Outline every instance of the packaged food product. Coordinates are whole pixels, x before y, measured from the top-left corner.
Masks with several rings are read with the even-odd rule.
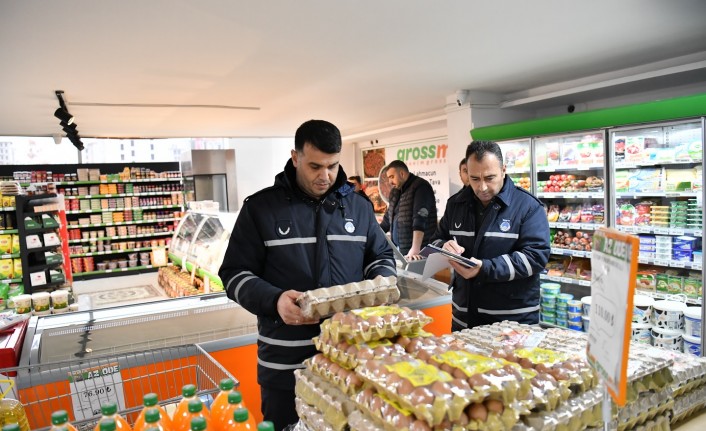
[[[345,310],[350,310],[364,306],[373,306],[393,303],[399,301],[400,293],[396,285],[396,276],[386,277],[379,276],[374,279],[317,289],[305,292],[296,300],[306,318],[323,318]]]
[[[331,360],[321,353],[319,353],[304,361],[304,364],[308,370],[321,377],[338,388],[343,392],[350,395],[356,393],[362,388],[363,382],[360,378],[354,371]]]
[[[313,340],[315,347],[327,357],[335,362],[352,369],[370,359],[379,359],[386,356],[399,356],[405,353],[404,348],[388,339],[359,343],[351,341],[341,341],[335,344],[330,344],[323,341],[317,336]]]
[[[334,431],[341,431],[345,429],[347,425],[347,416],[356,410],[355,403],[344,393],[336,387],[310,371],[305,369],[303,370],[295,370],[295,392],[296,396],[309,405],[318,409],[321,413],[324,419],[331,427]]]
[[[407,307],[389,306],[378,306],[353,310],[349,312],[339,312],[323,322],[321,326],[321,341],[337,343],[344,340],[353,340],[357,342],[366,342],[389,338],[399,335],[405,335],[416,333],[433,320],[422,312],[418,310],[412,310]]]

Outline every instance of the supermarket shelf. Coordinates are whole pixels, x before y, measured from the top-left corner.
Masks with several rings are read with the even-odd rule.
[[[153,247],[145,247],[128,249],[118,250],[111,250],[107,251],[93,252],[74,254],[69,255],[73,258],[76,257],[80,257],[97,256],[119,254],[133,252],[145,251],[149,251],[155,248],[168,248],[168,246],[161,246]]]
[[[0,211],[9,212],[13,212],[17,209],[14,207],[0,207]]]
[[[668,297],[672,297],[675,295],[661,292],[642,290],[637,288],[634,293],[643,295],[650,296],[655,299],[665,299]],[[696,298],[687,298],[686,301],[687,304],[701,306],[701,297]]]
[[[549,227],[552,228],[566,229],[585,230],[596,230],[601,227],[606,227],[602,224],[580,223],[553,222],[549,222]]]
[[[652,191],[648,192],[616,192],[616,198],[621,199],[637,199],[643,197],[685,197],[696,198],[699,194],[698,192],[682,191]]]
[[[674,268],[683,268],[697,270],[702,270],[702,263],[700,262],[679,261],[671,260],[655,259],[638,256],[638,263],[643,264],[649,264],[659,266]]]
[[[57,226],[55,227],[43,227],[39,228],[25,229],[25,234],[29,235],[30,234],[43,233],[56,231],[57,230],[61,227]]]
[[[98,240],[106,240],[129,239],[146,238],[150,237],[159,236],[171,236],[175,233],[172,231],[168,231],[164,232],[158,232],[143,234],[128,235],[107,237],[102,237],[83,239],[76,239],[68,241],[69,244],[73,244],[89,242],[94,242]]]
[[[30,217],[45,215],[45,214],[50,215],[56,214],[59,210],[49,210],[47,211],[41,211],[35,212],[29,211],[23,212],[24,217],[25,216],[32,216]]]
[[[22,278],[13,278],[11,279],[6,279],[0,280],[1,283],[9,284],[12,283],[18,283],[22,282]]]
[[[65,284],[66,280],[62,281],[58,281],[39,285],[34,285],[31,287],[32,291],[36,291],[40,289],[46,289],[59,286]]]
[[[175,178],[153,178],[141,179],[119,180],[92,181],[74,181],[62,182],[54,183],[60,186],[65,185],[83,185],[102,184],[125,183],[139,183],[162,182],[169,182],[167,181],[177,182],[182,181],[183,177],[179,177]]]
[[[105,270],[76,273],[72,273],[75,280],[92,276],[99,275],[120,275],[129,272],[145,271],[154,270],[158,269],[158,267],[151,265],[147,265],[143,266],[140,266],[124,268],[109,269]]]
[[[511,175],[520,174],[529,174],[530,172],[530,168],[528,167],[526,168],[508,168],[506,169],[506,173]]]
[[[63,264],[63,261],[57,261],[57,262],[49,264],[44,264],[32,266],[27,266],[27,271],[30,273],[47,270],[48,269],[59,266]]]
[[[146,224],[151,223],[169,222],[177,221],[181,218],[163,218],[161,219],[139,220],[133,221],[121,222],[105,223],[93,224],[71,225],[67,226],[68,229],[86,228],[95,227],[117,226],[122,225]]]
[[[73,196],[64,196],[65,199],[86,199],[105,198],[126,197],[149,196],[158,196],[169,195],[173,193],[181,193],[181,191],[174,190],[176,191],[164,191],[148,192],[130,193],[108,194],[83,195]]]
[[[592,281],[588,280],[582,280],[566,277],[550,276],[546,274],[540,274],[540,280],[546,280],[563,283],[567,284],[571,284],[581,286],[586,286],[590,287]]]
[[[702,237],[702,229],[674,228],[661,227],[643,226],[627,226],[619,225],[615,227],[621,231],[628,233],[634,233],[641,234],[639,233],[666,235],[675,235],[679,236],[686,235],[697,237]]]
[[[537,197],[540,198],[550,199],[553,198],[571,198],[594,199],[604,199],[604,191],[598,192],[541,192],[537,193]]]
[[[0,255],[0,259],[18,258],[20,257],[20,253],[13,253],[11,254],[4,254]]]
[[[61,244],[56,244],[58,245],[47,246],[32,248],[27,248],[27,253],[35,253],[39,252],[52,251],[58,248],[61,248]]]
[[[570,256],[575,257],[590,258],[592,253],[589,251],[583,251],[557,248],[551,247],[551,254],[558,255]]]
[[[1,229],[0,232],[0,234],[14,234],[18,233],[18,230],[16,229]]]
[[[642,162],[629,163],[623,162],[615,164],[615,169],[630,169],[642,167],[665,166],[675,165],[692,164],[701,164],[703,160],[684,160],[682,161],[678,160],[676,161],[661,161],[657,162],[655,161],[651,162],[647,162],[641,163]]]
[[[595,170],[603,170],[603,164],[598,164],[594,165],[568,165],[546,166],[537,168],[537,172],[547,172],[572,171]]]
[[[181,208],[181,205],[159,205],[155,206],[140,206],[125,208],[110,208],[100,209],[80,210],[76,210],[66,211],[66,215],[79,214],[99,213],[112,212],[116,212],[136,210],[143,210],[162,209]]]

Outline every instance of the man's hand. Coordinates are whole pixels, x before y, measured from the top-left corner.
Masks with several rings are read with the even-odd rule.
[[[452,266],[456,273],[465,279],[470,279],[476,277],[480,271],[482,265],[482,261],[474,258],[469,258],[477,265],[474,267],[469,267],[450,259],[449,260],[450,265]]]
[[[448,241],[443,245],[442,249],[460,255],[465,251],[465,248],[459,245],[454,239]]]
[[[320,323],[318,319],[311,319],[305,318],[302,314],[301,308],[296,303],[296,301],[303,293],[295,290],[287,290],[279,298],[277,304],[277,310],[284,323],[288,325],[295,325],[316,324]]]
[[[405,254],[405,259],[410,260],[417,260],[423,258],[419,255],[420,251],[420,250],[419,246],[415,247],[416,246],[412,246],[407,254],[406,256]]]

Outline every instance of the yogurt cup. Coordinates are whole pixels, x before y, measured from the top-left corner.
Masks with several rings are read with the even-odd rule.
[[[684,313],[684,330],[685,334],[690,336],[699,338],[700,340],[701,334],[701,319],[702,307],[687,307]]]
[[[51,298],[52,306],[54,313],[60,312],[67,311],[69,306],[69,295],[67,290],[58,289],[50,293]]]
[[[682,346],[683,334],[681,330],[658,327],[651,328],[652,342],[654,346],[677,351],[682,351]]]
[[[32,307],[34,314],[41,315],[50,313],[51,301],[50,302],[51,295],[47,292],[38,292],[31,295]]]
[[[555,296],[559,294],[561,289],[561,284],[559,283],[550,282],[540,283],[540,293],[544,294],[553,295]]]
[[[686,334],[683,337],[683,352],[697,356],[701,356],[701,341],[700,337],[691,336]]]
[[[650,323],[651,316],[653,311],[654,299],[651,297],[644,295],[634,295],[634,299],[632,321],[633,323],[646,324]]]
[[[585,332],[589,332],[590,318],[591,317],[586,316],[582,316],[583,324],[583,328]]]
[[[21,294],[14,297],[14,305],[16,314],[26,314],[32,312],[32,306],[31,295],[27,294]]]
[[[655,327],[669,329],[684,330],[684,313],[687,307],[685,303],[677,301],[667,300],[654,301],[651,323]]]
[[[567,311],[570,312],[582,313],[583,312],[583,308],[582,303],[580,300],[570,300],[568,301],[567,302]]]
[[[572,330],[581,331],[583,330],[583,327],[581,323],[568,322],[568,328]]]
[[[583,317],[581,313],[569,312],[567,315],[568,322],[573,323],[581,323],[582,321],[582,317]]]
[[[652,337],[651,334],[651,330],[652,326],[648,323],[638,323],[632,322],[632,334],[631,339],[636,342],[646,344],[651,344]]]
[[[557,295],[557,303],[568,304],[568,301],[573,300],[573,295],[568,293],[561,293]]]
[[[591,296],[586,296],[581,298],[581,301],[583,309],[583,314],[586,316],[590,316],[591,298]]]

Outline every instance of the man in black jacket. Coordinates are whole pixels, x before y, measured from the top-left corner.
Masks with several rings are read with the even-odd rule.
[[[386,175],[392,187],[387,210],[380,225],[385,232],[390,232],[393,243],[398,246],[401,252],[410,258],[418,255],[422,247],[430,242],[437,228],[437,221],[436,200],[432,186],[428,181],[409,172],[407,165],[400,160],[395,160],[386,166]]]
[[[295,135],[295,147],[283,172],[277,175],[273,186],[260,191],[245,200],[233,230],[219,275],[230,298],[258,317],[258,382],[261,387],[262,412],[265,419],[274,422],[278,431],[298,420],[294,404],[294,369],[303,368],[302,361],[316,353],[311,339],[320,334],[319,321],[306,319],[295,301],[304,291],[396,274],[393,253],[378,226],[371,206],[346,180],[346,175],[339,165],[341,146],[340,132],[333,124],[320,120],[310,120],[299,127]]]

